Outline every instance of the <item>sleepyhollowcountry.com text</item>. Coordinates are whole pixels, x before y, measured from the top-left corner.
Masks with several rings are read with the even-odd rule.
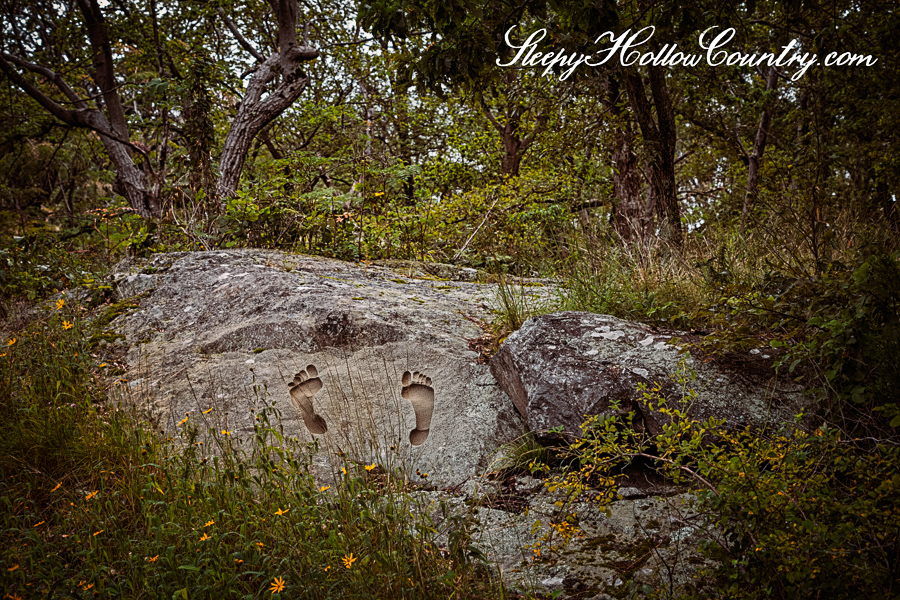
[[[783,68],[797,68],[790,80],[796,81],[804,75],[808,69],[819,62],[819,57],[812,52],[799,52],[800,43],[795,39],[782,47],[778,53],[772,52],[753,53],[729,52],[723,48],[735,35],[735,28],[725,29],[713,37],[710,33],[716,26],[705,30],[699,37],[699,45],[705,52],[701,54],[686,53],[679,50],[677,44],[665,44],[656,51],[643,51],[636,49],[650,42],[656,27],[648,26],[632,34],[630,29],[617,35],[610,31],[601,34],[594,42],[598,44],[608,39],[612,45],[589,55],[559,49],[551,52],[537,52],[538,45],[547,35],[547,30],[542,28],[535,31],[520,46],[511,41],[510,36],[515,27],[509,29],[505,35],[506,45],[518,51],[509,62],[503,63],[498,57],[496,64],[502,67],[520,66],[527,67],[545,67],[541,75],[548,76],[556,68],[561,69],[559,80],[565,80],[582,64],[593,67],[615,62],[614,57],[618,56],[618,63],[622,66],[677,66],[694,67],[702,63],[715,67],[724,65],[731,66],[754,67],[761,65]],[[826,66],[872,66],[879,60],[869,55],[859,55],[848,52],[830,52],[821,62]]]

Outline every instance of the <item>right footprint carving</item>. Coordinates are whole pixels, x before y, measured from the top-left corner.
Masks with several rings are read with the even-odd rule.
[[[327,430],[327,425],[323,418],[314,412],[312,399],[323,387],[323,382],[318,376],[317,368],[310,364],[306,369],[296,374],[290,386],[290,396],[293,404],[301,413],[305,425],[311,434],[324,434]]]
[[[406,371],[402,378],[402,385],[401,396],[412,404],[416,420],[416,428],[410,432],[410,441],[413,446],[418,446],[425,442],[429,434],[434,405],[434,392],[431,378],[418,372],[412,373]]]

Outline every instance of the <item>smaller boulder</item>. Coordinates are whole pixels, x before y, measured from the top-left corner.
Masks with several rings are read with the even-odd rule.
[[[685,399],[688,417],[703,420],[712,417],[725,419],[727,424],[736,427],[748,425],[761,426],[793,422],[794,415],[803,407],[802,387],[778,382],[771,367],[771,356],[749,353],[741,366],[725,366],[693,356],[672,341],[690,336],[676,332],[664,333],[645,325],[626,321],[611,316],[582,312],[561,312],[532,318],[508,337],[490,363],[491,372],[525,419],[529,428],[540,435],[554,429],[574,438],[581,435],[580,426],[588,416],[623,414],[636,409],[650,433],[660,433],[668,418],[642,401],[641,383],[648,389],[658,388],[671,406]],[[695,393],[692,399],[686,391],[690,389]],[[755,368],[746,368],[751,361]],[[684,383],[679,384],[679,372]]]

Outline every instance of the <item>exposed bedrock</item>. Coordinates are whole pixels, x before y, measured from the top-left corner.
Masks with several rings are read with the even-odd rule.
[[[277,403],[287,435],[318,442],[321,449],[314,461],[326,470],[338,453],[365,463],[378,462],[429,473],[428,481],[447,486],[456,485],[481,472],[499,447],[522,433],[522,418],[468,343],[484,333],[472,320],[490,321],[495,285],[442,279],[407,262],[393,267],[356,265],[330,259],[246,250],[157,255],[142,264],[124,263],[117,268],[117,289],[123,297],[143,292],[139,310],[118,318],[114,325],[127,336],[130,386],[138,403],[170,431],[189,413],[189,422],[249,438],[262,402]],[[453,268],[446,265],[440,275],[453,275]],[[471,280],[471,269],[459,274]]]

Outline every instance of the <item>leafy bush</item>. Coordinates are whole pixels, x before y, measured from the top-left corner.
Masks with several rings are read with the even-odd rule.
[[[55,237],[46,233],[42,234],[33,233],[28,235],[15,237],[8,246],[0,248],[0,298],[7,300],[21,298],[34,301],[74,284],[79,284],[88,277],[90,271],[84,261],[60,244]]]
[[[711,418],[703,423],[689,418],[685,411],[694,393],[686,387],[682,405],[670,407],[656,390],[645,392],[643,400],[672,419],[655,438],[635,427],[633,412],[626,417],[590,418],[582,425],[582,437],[569,447],[576,464],[547,483],[551,488],[579,494],[586,489],[602,505],[615,499],[617,469],[636,459],[648,461],[674,482],[684,484],[696,492],[698,508],[706,518],[704,551],[720,565],[707,573],[713,596],[735,598],[892,598],[900,567],[900,446],[885,440],[849,438],[836,429],[823,426],[811,432],[796,428],[777,431],[732,430],[724,421]]]
[[[749,349],[760,344],[760,332],[766,332],[766,345],[783,351],[779,364],[787,374],[795,376],[817,390],[832,418],[842,415],[844,425],[854,422],[865,424],[870,418],[853,410],[853,406],[881,411],[889,428],[900,427],[900,368],[890,357],[900,350],[900,256],[883,252],[861,253],[852,267],[835,262],[818,277],[793,277],[770,274],[759,282],[733,281],[719,287],[714,300],[701,306],[691,316],[692,322],[714,326],[714,334],[703,340],[707,350]]]

